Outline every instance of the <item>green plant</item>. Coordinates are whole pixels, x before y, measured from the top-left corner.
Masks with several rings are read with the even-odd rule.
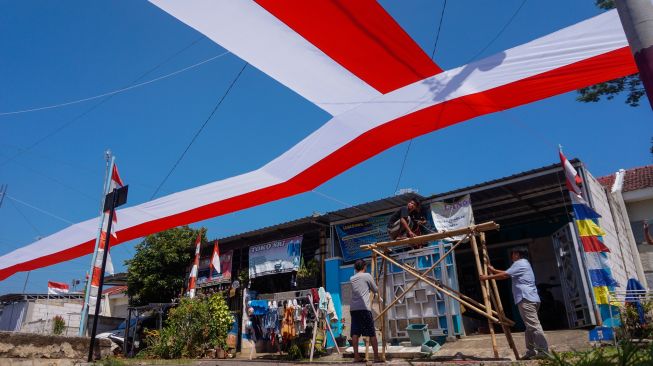
[[[297,279],[317,278],[317,276],[320,272],[318,262],[314,259],[309,260],[308,262],[304,262],[302,257],[302,260],[300,266],[297,273]]]
[[[207,350],[226,346],[226,337],[233,320],[225,301],[221,294],[214,294],[207,297],[197,297],[193,299],[183,298],[177,307],[170,310],[166,325],[159,334],[152,334],[146,340],[148,347],[144,352],[144,356],[158,358],[194,358],[202,356]]]
[[[249,280],[249,269],[247,268],[242,268],[244,269],[240,269],[238,273],[237,278],[241,285],[242,286],[247,286],[247,284]]]
[[[653,364],[653,343],[645,346],[625,340],[618,343],[616,347],[613,346],[577,352],[566,352],[562,353],[552,352],[546,360],[542,361],[542,365],[553,366],[606,366],[610,365],[629,366],[648,366]]]
[[[303,357],[301,350],[298,345],[294,344],[292,345],[291,345],[286,356],[287,361],[288,360],[293,361],[301,360]]]
[[[58,335],[64,334],[63,333],[66,325],[64,320],[64,318],[58,315],[53,318],[53,334]]]
[[[653,338],[653,319],[651,316],[651,310],[653,310],[653,302],[647,301],[642,301],[641,304],[644,315],[644,323],[641,322],[639,312],[636,306],[630,304],[626,304],[620,308],[620,312],[622,324],[617,333],[620,339],[649,339]]]
[[[226,349],[226,341],[227,335],[233,323],[234,319],[222,294],[220,293],[212,295],[208,299],[208,309],[210,313],[209,320],[210,318],[210,331],[214,339],[214,346],[218,347],[222,349]]]

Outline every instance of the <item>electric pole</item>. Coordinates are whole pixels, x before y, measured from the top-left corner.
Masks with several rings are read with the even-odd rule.
[[[653,109],[653,0],[615,0],[616,7],[629,44],[639,71],[640,78],[642,82],[652,109]]]

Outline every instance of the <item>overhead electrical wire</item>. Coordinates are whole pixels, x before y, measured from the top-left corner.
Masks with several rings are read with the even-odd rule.
[[[433,60],[436,51],[445,13],[447,2],[447,0],[444,0],[442,8],[439,22],[437,30],[433,48],[431,54],[431,60]],[[395,188],[393,193],[396,194],[398,191],[400,182],[402,177],[406,162],[413,140],[412,137],[407,146],[397,180]]]
[[[122,88],[96,95],[84,98],[52,105],[5,112],[0,112],[0,116],[5,116],[26,113],[58,108],[81,103],[88,101],[105,97],[121,93],[168,78],[192,69],[224,56],[230,53],[228,50],[222,53],[194,64],[156,78]]]
[[[54,130],[39,139],[27,147],[23,149],[6,160],[0,163],[0,167],[5,165],[8,162],[27,152],[70,126],[75,122],[85,116],[113,98],[118,93],[114,93],[106,97],[80,114],[61,125]],[[167,63],[205,38],[202,36],[180,49],[145,72],[131,82],[130,84],[134,84]]]
[[[153,193],[149,200],[154,199],[156,195],[174,171],[186,154],[197,138],[214,115],[220,106],[232,89],[244,71],[248,64],[249,63],[245,63],[224,93],[219,99],[211,112],[201,126],[196,132],[191,140],[182,153]]]
[[[487,50],[503,33],[513,21],[519,13],[525,4],[527,0],[522,0],[521,4],[516,9],[508,20],[502,27],[499,32],[490,40],[491,41],[465,63],[468,64],[475,60]],[[397,192],[403,173],[406,162],[413,140],[411,139],[406,149],[395,189],[395,193]],[[434,57],[444,16],[446,7],[446,0],[445,0],[443,6],[433,49],[431,55],[431,59],[435,58]]]

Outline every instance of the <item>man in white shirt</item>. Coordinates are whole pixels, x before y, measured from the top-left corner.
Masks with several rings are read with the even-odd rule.
[[[493,279],[500,280],[511,278],[512,282],[512,291],[514,300],[517,305],[525,326],[525,339],[527,352],[521,359],[541,358],[545,356],[548,351],[548,345],[541,325],[537,313],[541,302],[536,287],[534,274],[531,266],[528,260],[528,250],[524,247],[519,247],[511,249],[511,258],[513,262],[510,268],[504,271],[488,266],[488,269],[491,274],[487,276],[480,276],[480,280],[489,280]]]

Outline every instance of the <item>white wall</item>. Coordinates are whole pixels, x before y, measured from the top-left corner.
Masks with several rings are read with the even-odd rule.
[[[649,220],[653,219],[653,198],[645,200],[637,201],[634,202],[630,201],[626,201],[626,206],[628,210],[628,214],[631,222],[634,221],[638,221]],[[624,199],[628,198],[624,193]]]
[[[611,213],[617,206],[616,204],[621,197],[608,196],[603,186],[585,169],[586,178],[585,183],[591,197],[591,202],[596,212],[602,216],[599,220],[599,225],[607,233],[603,238],[605,244],[610,250],[608,256],[613,274],[614,278],[624,290],[628,279],[632,277],[638,278],[642,282],[646,281],[637,269],[642,267],[638,252],[635,245],[634,239],[631,239],[626,228],[629,224],[628,215],[624,213],[615,212],[615,216]],[[609,204],[612,199],[613,207]]]
[[[79,326],[82,301],[66,299],[66,300],[53,299],[49,300],[38,300],[29,303],[27,314],[20,331],[24,332],[41,333],[51,333],[52,329],[52,321],[55,316],[60,315],[64,320],[67,328],[64,334],[75,334]],[[74,329],[73,333],[69,331]]]

